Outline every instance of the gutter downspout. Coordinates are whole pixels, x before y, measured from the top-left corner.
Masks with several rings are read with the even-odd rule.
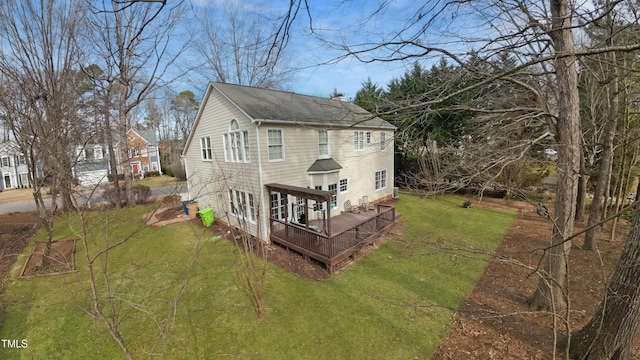
[[[259,136],[261,121],[256,121],[256,139],[257,145],[258,163],[259,185],[259,191],[260,203],[262,228],[262,232],[261,237],[268,243],[270,243],[270,240],[267,226],[270,220],[270,212],[265,205],[264,194],[264,185],[262,168],[261,151],[260,134]]]

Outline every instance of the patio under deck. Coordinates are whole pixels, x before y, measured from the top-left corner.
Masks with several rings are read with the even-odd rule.
[[[336,264],[355,254],[364,246],[371,243],[381,235],[388,231],[396,221],[395,208],[391,205],[380,203],[372,210],[362,210],[358,213],[344,212],[325,221],[314,220],[309,222],[309,226],[272,218],[270,220],[271,240],[277,243],[324,263],[328,271],[332,273]],[[331,229],[328,235],[326,229]]]

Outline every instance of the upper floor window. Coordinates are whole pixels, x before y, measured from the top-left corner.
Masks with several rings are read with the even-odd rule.
[[[233,131],[239,130],[239,126],[237,121],[236,119],[232,119],[230,123],[229,130],[230,132]]]
[[[384,132],[380,132],[380,150],[383,151],[386,149],[386,133]]]
[[[138,149],[134,148],[128,150],[128,154],[129,158],[131,158],[138,157],[139,155]]]
[[[212,160],[212,155],[211,142],[210,137],[206,136],[208,137],[203,137],[200,139],[201,143],[201,156],[202,160]]]
[[[76,161],[82,161],[86,160],[86,156],[85,149],[83,146],[77,146],[76,149]]]
[[[328,134],[327,130],[319,130],[318,133],[319,158],[325,158],[329,157],[329,143]]]
[[[8,157],[3,157],[1,158],[2,166],[5,167],[11,166],[10,165],[10,158]]]
[[[145,157],[146,155],[147,157],[148,153],[147,148],[142,148],[141,151],[141,156]]]
[[[223,135],[223,144],[225,157],[225,161],[230,162],[249,162],[250,158],[249,153],[249,142],[248,131],[240,131],[238,123],[234,118],[230,123],[229,128],[229,132]]]
[[[93,151],[93,155],[94,159],[99,160],[103,159],[103,151],[102,146],[98,145],[95,145]]]
[[[355,131],[354,134],[354,149],[357,150],[363,150],[364,148],[364,132],[362,131]]]
[[[365,136],[366,140],[366,144],[371,144],[372,142],[372,136],[371,132],[366,132]]]
[[[269,161],[273,161],[284,160],[284,156],[283,129],[268,129],[268,157]]]

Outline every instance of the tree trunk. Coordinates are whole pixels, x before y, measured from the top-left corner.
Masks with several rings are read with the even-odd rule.
[[[572,359],[581,360],[619,360],[632,358],[631,349],[640,319],[640,260],[640,207],[640,203],[635,208],[634,219],[627,240],[616,269],[607,289],[606,294],[597,311],[588,324],[572,336],[570,346],[570,354]]]
[[[587,224],[587,228],[591,227],[601,220],[602,206],[606,185],[611,174],[609,170],[613,161],[614,152],[613,147],[618,117],[619,101],[618,75],[615,52],[610,52],[606,54],[609,66],[610,81],[608,85],[608,107],[607,122],[605,126],[603,137],[603,149],[600,159],[600,164],[597,176],[597,180],[592,203]],[[586,250],[597,250],[595,238],[595,228],[591,228],[585,232],[585,238],[583,248]]]
[[[576,209],[575,220],[580,222],[584,221],[585,210],[586,204],[586,191],[589,177],[586,173],[586,166],[584,156],[581,156],[581,162],[580,160],[581,168],[581,175],[578,181],[578,186],[576,204]]]
[[[577,180],[580,174],[581,142],[581,137],[577,81],[576,58],[572,55],[574,48],[573,35],[571,31],[571,12],[569,0],[550,0],[550,6],[552,17],[552,30],[550,34],[553,40],[555,53],[564,55],[556,58],[554,62],[557,79],[558,114],[556,128],[556,136],[558,143],[558,181],[556,189],[555,211],[551,219],[554,223],[550,246],[546,254],[544,269],[538,287],[529,299],[530,304],[534,309],[556,311],[566,307],[566,280],[567,260],[572,241],[565,241],[573,231],[577,194]]]
[[[112,178],[113,186],[115,190],[116,202],[116,207],[118,208],[122,207],[122,202],[120,189],[118,175],[118,166],[114,146],[113,136],[111,126],[111,122],[109,108],[107,105],[105,105],[104,115],[105,119],[106,137],[109,155],[109,163],[110,171]],[[108,98],[108,94],[105,98],[105,104],[108,104],[107,100]]]
[[[125,193],[125,204],[128,206],[134,205],[135,202],[133,192],[133,176],[128,151],[128,146],[127,131],[129,127],[127,123],[127,114],[125,102],[126,96],[125,94],[120,94],[119,107],[118,111],[119,115],[120,147],[120,157],[122,160],[121,165],[124,173]]]

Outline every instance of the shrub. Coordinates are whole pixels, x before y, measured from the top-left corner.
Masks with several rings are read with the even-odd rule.
[[[182,162],[182,161],[179,160],[177,161],[172,162],[171,166],[172,174],[177,180],[186,180],[186,171]]]
[[[170,166],[162,166],[162,170],[163,174],[167,175],[171,177],[173,177],[174,176],[172,170]]]
[[[144,185],[137,185],[137,184],[133,186],[134,200],[136,204],[141,204],[147,202],[147,201],[151,195],[151,187]],[[107,186],[104,191],[102,195],[103,200],[107,201],[110,205],[114,206],[117,205],[117,192],[114,186]],[[120,187],[120,198],[123,202],[126,198],[126,191],[124,187]]]
[[[118,177],[116,178],[120,181],[124,180],[124,174],[108,174],[108,180],[109,182],[113,182],[115,178],[116,175]]]
[[[148,171],[144,173],[145,177],[156,177],[160,176],[160,175],[159,171]]]
[[[134,185],[133,188],[135,203],[138,204],[146,203],[149,198],[151,195],[151,189],[149,186],[143,185]]]

